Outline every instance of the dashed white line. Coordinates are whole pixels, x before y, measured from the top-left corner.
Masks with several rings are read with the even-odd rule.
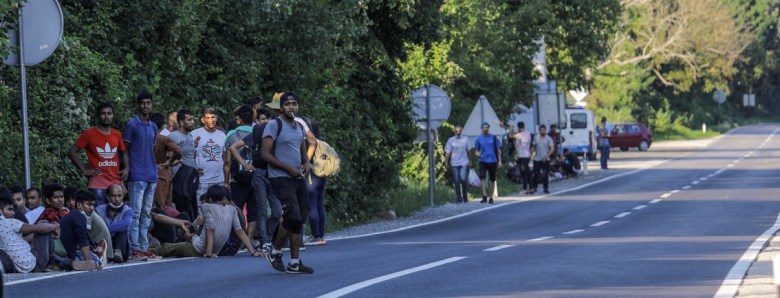
[[[542,241],[554,238],[555,237],[549,236],[545,236],[547,237],[541,237],[533,239],[527,240],[530,242],[535,242]]]
[[[640,205],[635,207],[634,206],[633,210],[639,210],[643,209],[647,207],[646,205]]]
[[[686,190],[692,188],[690,187],[692,186],[688,185],[681,188],[684,190]]]
[[[725,172],[725,169],[721,169],[715,172],[716,175],[722,173],[724,170]]]
[[[649,204],[653,204],[657,203],[661,201],[661,199],[654,199],[653,201],[652,199],[649,203]]]
[[[483,250],[484,251],[496,251],[507,248],[515,246],[516,245],[498,245],[500,246],[493,247]]]
[[[343,296],[367,287],[386,281],[425,270],[461,260],[467,257],[453,257],[447,259],[404,270],[371,279],[345,287],[325,294],[320,296],[322,298],[334,298]]]
[[[690,183],[693,185],[699,184],[699,182],[701,181],[694,181]]]
[[[669,192],[673,194],[676,193],[680,192],[680,190],[672,190],[674,191]]]
[[[727,164],[727,168],[731,168],[735,166],[734,165],[733,163],[728,165]]]
[[[595,223],[589,226],[594,227],[598,227],[606,224],[610,222],[611,221],[602,221]]]
[[[631,212],[624,212],[619,214],[613,217],[617,218],[622,218],[631,214]]]
[[[709,177],[703,177],[698,180],[700,181],[705,181],[709,179]]]
[[[562,234],[567,235],[569,235],[579,233],[585,231],[584,229],[575,229],[577,230],[573,230],[562,233]]]
[[[671,193],[666,193],[660,196],[662,198],[667,198],[673,194]]]
[[[739,163],[742,161],[740,160],[736,160],[732,162],[735,164]]]

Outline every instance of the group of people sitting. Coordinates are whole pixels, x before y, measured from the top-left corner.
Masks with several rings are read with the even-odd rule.
[[[24,190],[20,187],[0,188],[0,261],[7,272],[41,272],[67,270],[81,270],[86,271],[100,269],[107,262],[122,263],[127,261],[129,256],[128,230],[131,222],[133,211],[126,203],[126,193],[122,185],[114,184],[107,189],[108,203],[96,206],[96,195],[89,191],[50,183],[41,189],[34,187]],[[149,233],[155,255],[185,257],[209,256],[213,257],[235,255],[243,244],[253,256],[259,256],[259,251],[253,248],[245,232],[246,221],[241,210],[232,203],[228,190],[222,185],[213,185],[202,197],[201,213],[193,222],[186,213],[180,213],[172,209],[165,210],[156,208],[152,210],[153,223]]]

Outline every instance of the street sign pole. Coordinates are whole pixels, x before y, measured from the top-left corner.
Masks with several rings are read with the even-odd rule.
[[[23,6],[19,11],[18,33],[19,47],[19,55],[20,77],[21,84],[22,106],[23,141],[25,162],[25,181],[26,189],[31,188],[31,167],[30,163],[29,140],[28,113],[27,99],[26,82],[26,75],[24,55],[24,46],[22,14]]]
[[[432,134],[433,129],[431,122],[431,110],[430,89],[430,85],[426,83],[426,130],[428,141],[428,148],[429,170],[429,196],[430,206],[434,206],[434,194],[435,180],[434,157],[433,142],[434,142]]]

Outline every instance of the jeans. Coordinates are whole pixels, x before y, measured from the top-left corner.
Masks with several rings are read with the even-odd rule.
[[[252,180],[252,186],[258,210],[257,212],[258,216],[257,222],[259,235],[261,243],[266,243],[271,242],[272,235],[277,227],[282,211],[281,203],[279,200],[271,190],[269,178],[266,175],[266,171],[261,169],[256,170]]]
[[[529,164],[530,158],[518,158],[517,163],[520,169],[520,172],[522,180],[523,190],[529,190],[532,188],[531,175],[529,167]]]
[[[607,161],[609,157],[610,149],[610,147],[606,146],[604,146],[599,148],[600,152],[600,161],[601,169],[606,169],[608,168]]]
[[[106,196],[107,198],[107,190],[105,189],[94,189],[90,188],[89,191],[91,191],[94,195],[95,193],[96,200],[95,205],[96,207],[107,203]]]
[[[122,253],[123,261],[127,261],[129,257],[130,253],[129,249],[128,232],[126,231],[120,231],[122,232],[117,232],[113,234],[111,238],[113,245],[114,249],[119,249]]]
[[[326,178],[322,178],[315,175],[310,172],[305,178],[307,188],[309,203],[309,221],[311,233],[311,236],[316,237],[324,237],[326,222],[326,213],[324,205],[325,186],[327,181]]]
[[[537,189],[539,184],[542,183],[545,191],[549,190],[549,179],[550,161],[534,161],[533,166],[534,178],[533,189]]]
[[[258,209],[257,205],[256,198],[253,193],[252,185],[236,182],[230,182],[230,194],[231,200],[238,208],[242,210],[246,207],[247,215],[246,222],[256,222],[258,219]]]
[[[133,211],[133,216],[129,232],[130,246],[132,250],[139,250],[143,252],[148,251],[149,243],[147,234],[151,223],[151,212],[154,194],[156,186],[156,182],[138,181],[133,181],[128,184],[130,201],[130,206]]]
[[[463,202],[468,200],[468,191],[467,193],[468,185],[468,166],[465,165],[461,166],[452,166],[451,169],[453,177],[454,184],[457,202]]]

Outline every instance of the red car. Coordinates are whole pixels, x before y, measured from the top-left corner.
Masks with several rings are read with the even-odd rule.
[[[610,144],[612,148],[620,148],[621,151],[626,151],[630,148],[636,147],[641,151],[646,151],[652,143],[652,133],[645,125],[637,123],[617,123],[612,126],[610,137]]]

